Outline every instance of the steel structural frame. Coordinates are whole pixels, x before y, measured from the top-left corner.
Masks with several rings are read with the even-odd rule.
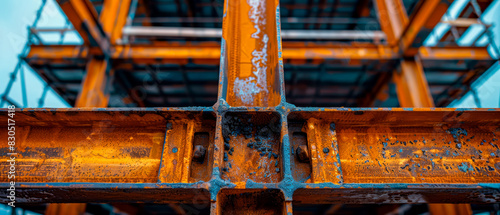
[[[408,17],[401,0],[376,0],[376,4],[382,29],[387,36],[388,45],[356,44],[349,46],[340,45],[312,46],[294,42],[284,44],[283,55],[288,63],[302,63],[309,61],[320,63],[326,60],[341,60],[342,64],[355,65],[361,65],[368,60],[376,60],[383,62],[402,59],[400,66],[406,68],[404,62],[416,58],[424,59],[434,62],[441,60],[482,60],[486,62],[494,60],[490,56],[486,47],[422,47],[423,41],[429,34],[453,1],[449,0],[443,1],[434,0],[421,2],[412,17]],[[121,30],[125,24],[125,19],[130,2],[128,0],[121,3],[106,3],[103,15],[112,15],[117,17],[102,20],[100,25],[92,8],[88,7],[78,9],[78,3],[60,1],[61,6],[66,13],[74,11],[88,11],[79,18],[72,18],[73,23],[80,34],[86,34],[86,38],[92,38],[92,34],[87,32],[84,23],[90,23],[97,29],[104,29],[111,39],[111,43],[106,39],[101,40],[103,44],[112,43],[105,51],[113,61],[113,67],[103,72],[87,72],[95,84],[91,89],[83,88],[78,98],[87,95],[93,98],[102,98],[93,100],[100,103],[99,107],[105,107],[109,97],[105,82],[112,80],[108,76],[113,74],[115,68],[129,68],[131,63],[147,64],[162,63],[169,63],[186,64],[190,62],[216,65],[219,57],[220,48],[213,44],[193,45],[188,44],[162,43],[149,46],[139,45],[118,45],[121,35]],[[58,46],[32,46],[32,50],[26,58],[32,66],[49,62],[68,62],[72,59],[81,59],[87,56],[100,56],[103,52],[92,47]],[[380,76],[379,83],[375,87],[375,92],[367,96],[386,94],[381,89],[386,89],[391,80],[390,76],[394,76],[394,81],[401,80],[396,78],[402,73],[412,73],[399,68],[393,75],[384,74]],[[407,87],[407,83],[400,84],[397,88],[398,94],[403,95]],[[360,104],[365,105],[375,104],[375,99],[366,97]],[[427,89],[419,94],[425,94],[430,90],[426,84],[414,89]],[[436,102],[440,105],[448,100],[439,95]],[[92,65],[103,65],[102,64],[88,63],[87,70],[92,70]],[[411,74],[412,77],[421,77],[425,79],[425,75],[417,75]],[[94,13],[94,18],[89,21],[84,17],[91,17]],[[83,0],[84,5],[91,5],[87,0]],[[468,77],[477,77],[481,72]],[[140,102],[136,101],[139,106],[145,106]],[[409,96],[399,96],[400,100]],[[102,73],[110,73],[104,77]],[[418,83],[426,83],[424,79]],[[384,98],[387,96],[379,96],[376,98]],[[99,37],[91,40],[98,41]],[[81,102],[77,98],[76,104]],[[115,12],[109,14],[110,10]]]
[[[98,52],[88,58],[88,62],[86,68],[87,72],[82,83],[82,88],[75,103],[75,107],[108,107],[110,87],[114,76],[114,68],[111,68],[109,57],[109,45],[114,45],[121,37],[121,31],[125,23],[131,1],[129,0],[117,0],[113,1],[105,1],[102,12],[98,20],[95,10],[89,1],[58,1],[64,11],[75,11],[77,14],[67,13],[68,18],[74,25],[86,44],[91,48],[97,44]],[[45,215],[79,214],[85,211],[86,204],[48,204]]]
[[[18,203],[67,202],[131,202],[192,204],[210,206],[213,214],[229,213],[237,208],[226,208],[227,205],[238,205],[248,210],[259,205],[267,210],[292,212],[292,204],[375,203],[477,203],[498,202],[500,195],[499,155],[498,142],[500,118],[499,109],[407,108],[299,108],[282,101],[275,107],[231,107],[222,96],[214,107],[184,108],[159,108],[115,109],[88,108],[72,109],[23,109],[16,112],[18,147],[16,189]],[[256,125],[247,140],[243,127],[250,125],[233,120],[248,120]],[[0,177],[1,194],[7,196],[8,180],[6,173]],[[1,169],[4,173],[9,167],[7,153],[2,153]],[[277,199],[277,204],[272,207],[261,202],[261,199]],[[250,203],[244,204],[226,196],[242,196]],[[265,143],[267,147],[249,147],[256,139]],[[198,146],[204,146],[206,156],[199,161]],[[302,154],[305,147],[308,160],[304,162],[298,154]],[[2,109],[1,120],[6,121],[8,112]],[[267,153],[261,148],[272,148]],[[6,132],[1,137],[6,139]]]
[[[17,178],[19,202],[26,203],[55,202],[140,202],[200,204],[210,208],[212,215],[244,211],[257,213],[256,210],[285,214],[293,213],[292,204],[345,203],[384,203],[497,202],[499,198],[499,161],[500,109],[406,108],[299,108],[287,103],[284,95],[283,66],[278,1],[266,1],[268,10],[257,9],[259,18],[267,18],[272,21],[261,23],[247,17],[240,17],[238,12],[254,9],[244,1],[227,1],[225,8],[218,101],[213,107],[117,109],[90,108],[68,109],[20,109],[16,112],[19,174]],[[234,27],[245,23],[263,30],[258,32],[251,28],[234,31]],[[7,153],[2,153],[1,170],[8,170]],[[6,175],[1,175],[0,187],[9,188]],[[7,121],[7,110],[1,109],[0,119]],[[242,53],[256,53],[252,56],[243,56]],[[244,201],[230,197],[243,196]],[[7,152],[7,148],[3,145],[0,150]],[[1,133],[0,138],[7,138],[5,133]]]
[[[87,0],[71,0],[67,1],[57,1],[83,40],[85,45],[92,50],[86,68],[87,72],[82,84],[83,86],[75,103],[75,107],[107,107],[109,99],[109,90],[114,74],[114,68],[111,67],[109,57],[112,46],[116,44],[121,37],[121,31],[125,23],[128,13],[130,4],[130,0],[126,0],[106,1],[103,6],[103,10],[99,18],[91,2]]]
[[[326,46],[317,46],[294,42],[283,44],[283,55],[287,63],[299,64],[308,61],[315,63],[320,63],[326,60],[340,60],[342,64],[353,65],[361,65],[369,60],[377,60],[381,62],[394,61],[404,58],[411,59],[415,57],[429,61],[436,62],[448,60],[482,60],[486,62],[494,60],[490,56],[486,47],[421,47],[422,43],[421,38],[427,37],[449,5],[452,1],[426,1],[422,3],[415,15],[410,20],[400,0],[382,0],[376,2],[380,11],[379,16],[382,28],[388,38],[388,45],[354,44],[350,46],[330,44]],[[113,61],[113,68],[130,68],[130,63],[139,64],[172,63],[180,64],[195,63],[216,65],[218,63],[220,48],[214,43],[193,45],[189,44],[162,43],[149,46],[139,45],[119,45],[115,42],[107,52]],[[84,46],[40,46],[34,45],[26,58],[31,66],[36,66],[40,64],[62,62],[68,63],[72,60],[80,60],[88,56],[94,56],[100,53],[93,48],[88,48]],[[378,90],[387,89],[391,76],[398,76],[398,72],[393,75],[381,75],[380,84],[376,86],[374,95],[384,94]],[[374,103],[373,98],[366,97],[360,104],[366,106]],[[105,91],[101,90],[91,97],[98,98],[107,95]],[[439,95],[436,102],[439,106],[446,101]],[[106,97],[99,102],[103,103],[100,107],[105,107]],[[401,86],[397,88],[399,93],[404,92],[398,89],[403,89],[408,86]],[[84,88],[80,94],[84,94],[89,91]],[[418,89],[429,89],[424,86]],[[116,35],[114,41],[119,40]],[[480,72],[472,76],[477,77]],[[389,15],[394,18],[389,20]],[[127,14],[121,14],[122,18]],[[121,24],[115,27],[120,28]],[[139,106],[143,106],[139,101]]]
[[[176,44],[165,44],[156,46],[134,45],[128,45],[116,46],[111,53],[111,59],[116,60],[131,61],[141,63],[168,61],[175,61],[181,64],[187,59],[203,61],[212,64],[218,64],[220,60],[220,53],[221,49],[213,44],[199,45],[186,45],[180,46]],[[363,44],[347,46],[345,45],[332,45],[324,47],[314,47],[304,46],[303,44],[285,43],[283,50],[283,56],[284,60],[330,59],[340,59],[338,60],[352,59],[353,63],[360,63],[355,60],[399,60],[401,57],[391,46]],[[82,60],[92,55],[87,47],[75,45],[32,45],[29,53],[25,58],[31,64],[42,64],[52,62],[59,63],[67,62],[73,60]],[[417,56],[425,60],[433,60],[437,61],[452,60],[493,60],[486,47],[419,47]]]
[[[381,11],[381,19],[385,24],[381,25],[386,33],[394,38],[400,38],[400,51],[406,56],[412,57],[401,60],[400,68],[394,72],[393,77],[397,89],[398,99],[401,107],[435,107],[434,100],[432,96],[425,76],[420,57],[416,55],[418,48],[422,46],[424,40],[432,31],[443,15],[447,10],[452,1],[424,1],[418,9],[419,10],[413,18],[411,23],[409,23],[407,15],[404,11],[403,1],[399,0],[380,0],[376,2],[382,9],[386,9],[387,12]],[[430,214],[473,214],[469,204],[430,204],[429,208]],[[392,43],[399,42],[393,39]]]

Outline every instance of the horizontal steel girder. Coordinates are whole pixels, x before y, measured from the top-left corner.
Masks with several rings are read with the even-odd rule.
[[[219,64],[221,50],[220,44],[206,45],[189,45],[183,46],[172,44],[167,45],[147,46],[136,45],[130,46],[115,46],[111,55],[112,59],[119,60],[126,60],[138,63],[158,63],[162,62],[181,63],[190,59],[195,61],[201,60],[211,64]],[[396,60],[398,56],[391,48],[382,46],[367,45],[351,46],[333,45],[320,47],[318,46],[305,46],[295,43],[286,43],[282,54],[286,60],[301,60],[314,59],[318,60],[333,59],[352,59],[352,61],[367,60]],[[50,63],[67,62],[72,60],[85,59],[94,51],[82,46],[64,45],[56,45],[52,46],[48,45],[32,45],[30,52],[26,57],[30,62]],[[471,52],[471,55],[478,55]]]
[[[143,202],[192,204],[194,200],[210,206],[211,214],[242,213],[247,212],[277,214],[292,213],[292,202],[298,204],[357,203],[383,203],[498,202],[500,189],[499,157],[500,109],[376,108],[297,108],[285,100],[283,61],[288,58],[302,62],[307,59],[347,59],[349,63],[361,63],[365,59],[399,60],[402,56],[386,46],[348,47],[302,47],[281,45],[278,1],[241,1],[225,1],[223,29],[221,47],[188,47],[156,46],[143,47],[113,46],[109,56],[115,60],[133,61],[138,60],[143,63],[200,61],[216,64],[220,61],[218,101],[213,107],[122,109],[21,109],[16,112],[17,170],[16,183],[17,201],[27,203],[54,202]],[[95,48],[87,49],[69,45],[67,49],[57,49],[38,52],[33,48],[27,61],[59,56],[51,63],[71,61],[96,52]],[[449,56],[439,54],[436,49],[418,48],[426,51],[421,59],[435,58],[449,60]],[[8,170],[7,145],[2,145],[0,168],[4,171]],[[459,56],[491,60],[490,55],[464,51]],[[6,175],[0,175],[0,194],[6,195],[9,180]],[[7,110],[0,110],[0,120],[7,121]],[[6,139],[6,133],[1,133],[0,138]]]
[[[206,202],[216,200],[218,194],[226,189],[264,189],[279,190],[278,194],[286,200],[301,203],[330,203],[334,202],[355,203],[495,202],[499,199],[500,118],[499,109],[377,108],[298,108],[287,104],[273,108],[232,108],[222,104],[209,108],[83,109],[18,109],[15,118],[17,124],[16,135],[18,157],[16,175],[18,201],[26,203],[55,202],[111,202],[116,201],[139,202],[190,202],[194,195],[206,196]],[[9,169],[7,144],[2,146],[0,167],[4,173]],[[7,174],[1,174],[0,194],[5,195],[9,186]],[[305,144],[309,159],[305,163],[299,159],[297,148]],[[195,158],[198,144],[205,148],[205,156],[200,159]],[[7,121],[7,110],[1,109],[0,116],[1,121]],[[0,138],[7,139],[7,133],[1,132]]]
[[[212,64],[218,64],[220,57],[220,47],[214,46],[138,46],[117,46],[112,54],[112,58],[116,60],[130,60],[136,63],[154,63],[174,61],[177,62],[187,61],[187,59],[198,60],[203,60]],[[350,59],[353,63],[357,60],[396,60],[400,57],[388,47],[378,47],[369,45],[351,46],[302,47],[298,44],[289,44],[285,43],[283,49],[283,56],[284,60],[299,60],[316,59],[320,60],[337,59]],[[37,64],[48,63],[60,63],[69,62],[73,60],[85,60],[89,54],[89,49],[82,46],[62,45],[49,46],[39,45],[32,45],[30,52],[26,57],[28,62]],[[462,60],[494,61],[495,59],[490,56],[486,47],[420,47],[419,54],[423,60],[427,61]]]
[[[81,37],[85,45],[92,47],[96,50],[96,53],[103,54],[107,54],[110,46],[110,42],[108,37],[105,32],[100,22],[96,11],[91,2],[87,0],[58,0],[57,2]]]

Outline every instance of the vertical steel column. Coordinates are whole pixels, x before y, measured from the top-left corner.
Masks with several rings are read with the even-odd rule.
[[[89,31],[90,35],[82,34],[82,29],[79,32],[86,44],[92,46],[93,41],[98,42],[103,56],[95,57],[94,55],[87,64],[87,72],[82,83],[82,88],[75,103],[75,107],[108,107],[110,93],[109,90],[111,86],[114,72],[111,68],[107,53],[109,53],[110,43],[115,44],[121,37],[121,30],[125,24],[130,2],[130,0],[106,0],[100,16],[99,20],[96,19],[96,14],[90,2],[86,1],[73,1],[67,2],[59,1],[62,8],[70,11],[81,11],[78,13],[74,13],[73,16],[68,17],[75,27],[79,23],[84,31]],[[75,203],[73,204],[48,204],[45,215],[77,215],[85,213],[86,203]],[[97,33],[104,31],[104,35]],[[94,22],[88,21],[93,20]]]
[[[401,107],[434,107],[434,102],[430,92],[428,84],[419,58],[415,57],[416,58],[408,60],[406,59],[401,61],[400,70],[395,71],[393,75],[394,82],[396,83],[396,88],[399,102]]]
[[[386,35],[388,45],[392,47],[397,46],[405,30],[409,23],[409,18],[403,3],[402,0],[377,0],[374,2],[377,9],[377,13],[381,27]],[[393,75],[389,73],[385,74],[381,74],[372,92],[367,95],[364,100],[361,101],[361,106],[371,106],[376,105],[377,101],[385,101],[388,97],[388,87]]]
[[[82,88],[79,94],[75,103],[75,107],[107,107],[108,105],[110,92],[109,91],[111,83],[111,77],[113,77],[113,71],[110,67],[108,59],[102,59],[92,58],[87,64],[87,72],[83,81],[82,82]]]
[[[400,39],[399,47],[401,52],[406,56],[415,56],[418,52],[418,48],[422,46],[424,42],[428,35],[430,35],[436,25],[440,22],[441,18],[446,12],[453,1],[454,0],[427,0],[422,2],[422,4],[418,7],[406,29],[404,33]]]
[[[108,51],[103,51],[104,56],[94,57],[89,61],[86,68],[87,72],[84,80],[82,83],[82,89],[78,96],[77,100],[75,103],[75,107],[107,107],[109,100],[109,92],[114,74],[114,70],[112,69],[107,55]],[[106,0],[98,22],[97,25],[101,26],[105,34],[106,40],[109,40],[111,44],[115,44],[120,40],[122,29],[125,24],[130,4],[130,0],[124,0],[116,1]]]
[[[59,204],[51,203],[53,204],[49,204],[45,212],[46,215],[81,215],[85,213],[86,204],[84,203],[71,203]]]
[[[424,3],[420,8],[416,16],[412,18],[411,22],[408,21],[408,16],[401,0],[376,0],[381,26],[387,36],[389,44],[394,46],[401,41],[402,43],[415,40],[417,35],[421,35],[418,31],[423,30],[423,25],[427,22],[430,17],[429,12],[434,10],[441,11],[442,8],[438,2],[432,3]],[[400,71],[393,71],[393,79],[397,86],[397,92],[401,107],[433,107],[434,105],[420,60],[417,56],[412,58],[401,60]],[[401,51],[404,52],[408,46],[403,46]],[[436,19],[439,20],[442,14]],[[430,24],[435,25],[438,22]],[[429,11],[423,11],[424,9]],[[418,19],[424,19],[423,21]]]
[[[400,70],[393,72],[393,79],[396,84],[399,103],[401,107],[434,107],[434,101],[431,95],[427,81],[418,54],[418,48],[423,45],[424,40],[432,31],[448,8],[452,1],[448,0],[434,0],[424,1],[417,9],[417,11],[409,22],[401,0],[377,0],[376,4],[378,8],[379,18],[383,31],[386,33],[388,44],[392,46],[397,45],[400,52],[411,59],[404,59],[401,61]],[[433,204],[428,206],[431,214],[471,214],[470,204]]]
[[[469,215],[473,214],[471,209],[470,204],[428,204],[429,210],[429,212],[433,215],[449,214],[462,215]]]
[[[409,22],[407,13],[402,0],[377,0],[375,1],[382,30],[385,32],[387,39],[388,44],[392,46],[397,45],[405,29]]]
[[[120,41],[122,37],[122,30],[126,23],[131,3],[131,0],[105,0],[103,5],[103,9],[100,16],[100,22],[102,23],[102,27],[104,31],[108,37],[112,45],[116,45]]]
[[[287,105],[285,100],[282,54],[280,31],[280,13],[278,0],[226,0],[224,5],[223,26],[223,35],[221,43],[221,51],[218,102],[214,107],[217,111],[216,143],[216,149],[212,182],[222,181],[226,183],[230,181],[234,185],[219,187],[220,182],[211,184],[221,190],[211,190],[212,198],[211,214],[233,213],[250,214],[292,214],[292,199],[293,191],[288,193],[282,190],[293,190],[284,187],[293,186],[289,160],[290,153],[287,130]],[[266,147],[266,152],[258,151]],[[246,131],[243,135],[237,134]],[[263,144],[258,146],[253,144]]]
[[[88,46],[96,50],[97,53],[101,53],[105,52],[109,50],[110,44],[108,39],[98,19],[97,13],[92,4],[89,0],[57,0],[58,4],[71,22],[73,26],[77,31],[83,40],[85,46]]]
[[[394,72],[393,77],[396,84],[396,88],[399,102],[401,107],[435,107],[433,98],[432,98],[426,78],[419,57],[415,57],[414,59],[409,59],[402,60],[400,71]],[[441,214],[447,214],[468,215],[473,213],[469,204],[428,204],[430,213],[434,215]]]
[[[223,24],[223,34],[221,52],[221,79],[222,83],[219,90],[219,97],[226,100],[229,105],[234,107],[241,106],[250,107],[277,106],[283,99],[283,83],[280,74],[282,67],[281,45],[279,21],[279,12],[278,1],[269,1],[255,0],[241,1],[225,1]]]

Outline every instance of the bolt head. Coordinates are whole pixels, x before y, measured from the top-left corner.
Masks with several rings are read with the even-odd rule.
[[[197,145],[194,147],[193,160],[200,162],[201,164],[204,160],[206,152],[206,148],[204,146],[200,145]]]
[[[296,154],[299,161],[302,162],[309,162],[309,154],[308,150],[307,145],[300,145],[296,150]]]

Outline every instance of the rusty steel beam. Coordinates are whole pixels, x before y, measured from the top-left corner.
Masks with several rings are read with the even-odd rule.
[[[277,106],[284,98],[284,83],[279,80],[283,80],[283,63],[280,30],[279,1],[274,0],[270,1],[254,1],[251,5],[244,1],[227,1],[224,8],[223,29],[222,42],[220,78],[223,84],[219,84],[219,92],[220,98],[225,99],[230,106],[244,106],[248,107],[261,106]],[[249,26],[248,28],[241,26]]]
[[[114,71],[107,56],[103,57],[99,57],[91,56],[91,59],[87,62],[85,78],[82,83],[82,88],[75,103],[75,107],[107,107],[109,99],[112,80],[114,75]],[[103,8],[98,21],[95,25],[102,25],[102,29],[105,34],[106,39],[109,39],[110,44],[116,44],[121,39],[122,29],[125,24],[129,9],[130,0],[119,0],[109,1],[110,0],[104,2]],[[75,55],[74,51],[68,50],[70,54]],[[105,50],[104,53],[110,53],[110,50]],[[89,2],[84,1],[87,5]]]
[[[78,107],[106,107],[109,99],[109,90],[114,70],[110,66],[107,58],[111,50],[111,44],[115,44],[121,37],[121,31],[125,23],[130,3],[130,0],[112,1],[105,1],[103,9],[99,19],[91,2],[87,0],[71,0],[67,1],[57,1],[84,41],[84,44],[91,49],[91,55],[86,67],[87,72],[82,84],[82,89],[79,94],[75,105]],[[89,54],[87,48],[75,48],[68,46],[64,46],[64,48],[55,47],[50,47],[51,58],[58,56],[64,58],[58,62],[65,62],[73,60],[76,57],[82,57]],[[39,57],[48,53],[41,53],[39,52],[34,55]],[[57,61],[48,60],[52,63]]]
[[[418,50],[418,56],[423,60],[475,60],[482,61],[480,60],[491,61],[497,60],[491,56],[488,51],[487,47],[420,47]]]
[[[377,0],[375,1],[377,8],[377,12],[382,30],[385,32],[387,39],[388,44],[395,47],[398,43],[409,21],[407,13],[402,0]]]
[[[110,63],[106,55],[109,53],[110,44],[116,44],[121,37],[122,29],[126,22],[126,18],[129,10],[130,0],[106,0],[104,4],[99,20],[95,19],[95,11],[93,11],[93,7],[89,1],[72,2],[75,8],[71,8],[66,5],[67,8],[76,10],[80,9],[83,12],[75,14],[69,14],[65,11],[73,25],[81,21],[87,28],[99,29],[101,34],[91,33],[89,39],[82,36],[82,32],[77,30],[84,39],[84,43],[93,47],[92,43],[86,43],[89,41],[94,41],[98,43],[99,50],[105,55],[104,57],[91,57],[87,64],[85,77],[82,82],[82,88],[78,95],[75,103],[75,107],[107,107],[109,99],[112,80],[114,69],[110,68]],[[80,214],[85,211],[86,204],[48,204],[45,214],[47,215]],[[83,8],[78,8],[78,4],[83,2],[87,7]],[[76,54],[73,49],[70,54]],[[90,11],[92,16],[86,13]],[[65,4],[60,2],[61,6]],[[78,54],[80,56],[81,50]]]
[[[138,45],[130,46],[115,46],[111,55],[112,59],[121,60],[131,60],[138,63],[171,62],[186,62],[190,59],[196,61],[204,62],[214,64],[220,62],[220,47],[215,46],[218,44],[208,45],[192,45],[165,44],[153,46],[142,46]],[[294,62],[298,62],[309,59],[319,60],[338,59],[350,59],[354,62],[360,60],[395,60],[402,56],[393,51],[390,47],[385,46],[363,45],[344,46],[338,45],[328,45],[324,47],[312,46],[307,46],[302,43],[283,43],[283,59]],[[59,63],[67,63],[73,60],[84,60],[93,52],[84,46],[68,45],[32,45],[29,53],[25,58],[29,63],[36,64]],[[488,52],[487,47],[420,47],[418,50],[418,56],[423,60],[486,60],[488,61],[495,60]]]
[[[121,40],[122,36],[122,30],[126,23],[130,5],[132,0],[105,0],[103,6],[103,11],[101,12],[100,19],[104,31],[107,35],[110,40],[111,44],[115,45]]]
[[[424,70],[428,69],[431,70],[435,67],[439,67],[439,65],[444,64],[463,65],[463,67],[474,65],[474,68],[469,71],[469,77],[472,77],[485,70],[496,61],[488,52],[488,49],[484,47],[420,47],[417,57],[423,66]],[[417,75],[418,79],[409,77],[405,79],[403,77],[405,73],[400,71],[395,71],[394,79],[398,79],[398,94],[405,95],[404,98],[408,99],[404,107],[412,107],[415,102],[411,102],[411,97],[416,95],[419,91],[427,94],[425,89],[428,89],[427,83],[422,85],[424,90],[419,90],[420,87],[409,89],[409,85],[418,86],[422,84],[422,80],[426,76]],[[385,74],[380,78],[374,88],[374,91],[370,93],[361,101],[360,106],[371,106],[377,101],[384,101],[387,97],[387,86],[392,78],[387,78]],[[408,60],[408,58],[402,61],[407,62],[406,64],[401,64],[402,68],[418,68],[416,63],[407,63],[414,61],[412,59]],[[430,99],[426,99],[426,106],[422,107],[432,107],[428,105],[431,104]],[[425,98],[431,98],[428,94]],[[414,65],[411,67],[406,67],[409,65]],[[413,71],[408,69],[405,71]],[[408,74],[412,74],[415,72],[411,72]],[[400,101],[404,100],[402,97]],[[449,70],[453,72],[453,69]]]
[[[102,59],[97,59],[93,58],[87,65],[86,74],[82,82],[82,88],[75,103],[75,107],[108,107],[109,96],[114,70],[110,68],[109,61]]]
[[[197,46],[193,45],[181,46],[177,44],[165,45],[157,46],[114,46],[111,56],[113,60],[124,60],[129,62],[150,64],[159,63],[171,63],[186,64],[190,60],[196,63],[209,64],[218,64],[220,61],[220,47],[212,45],[206,46]],[[285,44],[289,47],[284,47],[283,54],[283,58],[291,63],[299,63],[308,59],[312,59],[319,63],[325,60],[334,59],[347,60],[352,64],[358,64],[365,60],[395,60],[398,56],[390,47],[379,47],[371,45],[346,46],[334,45],[323,47],[299,45],[295,43]],[[40,65],[48,63],[70,63],[74,60],[85,60],[89,54],[89,49],[82,46],[63,45],[65,46],[53,45],[32,45],[29,54],[24,58],[31,64],[36,65]]]
[[[220,60],[218,102],[211,107],[106,109],[100,108],[60,109],[16,109],[17,166],[16,185],[17,201],[21,203],[63,202],[127,202],[201,204],[215,214],[293,214],[293,204],[374,203],[445,203],[496,202],[500,200],[499,139],[500,109],[406,108],[301,108],[285,102],[283,62],[286,52],[281,46],[278,0],[270,1],[259,0],[251,1],[225,1],[222,48],[201,47],[207,49],[200,54],[196,53],[199,47],[179,48],[176,52],[156,46],[141,55],[139,50],[113,48],[110,57],[115,60],[124,59],[175,60],[198,54],[198,60]],[[325,59],[339,57],[382,58],[397,59],[403,56],[389,47],[387,52],[381,50],[386,46],[374,47],[379,51],[355,50],[345,47],[332,51],[325,47],[315,47],[316,52],[307,52],[313,47],[290,47],[290,59]],[[425,85],[420,61],[403,61],[401,80],[417,78],[417,85]],[[7,175],[0,175],[0,195],[5,195],[10,186]],[[1,153],[0,169],[6,172],[10,167],[6,153]],[[107,62],[90,61],[97,69],[93,70],[101,76]],[[74,48],[57,52],[77,57],[82,56]],[[0,108],[0,121],[8,121],[8,110]],[[449,58],[440,54],[423,53],[432,58]],[[104,79],[98,79],[91,87],[101,87]],[[2,144],[0,151],[9,152],[8,146]],[[0,139],[7,139],[7,133],[0,132]],[[33,53],[34,59],[39,60],[42,55]],[[419,87],[410,85],[411,90]]]
[[[97,48],[100,54],[106,54],[109,50],[110,46],[110,42],[108,37],[105,32],[98,18],[97,13],[91,2],[88,0],[58,0],[57,2],[72,24],[82,38],[85,45],[93,48]]]
[[[104,1],[103,10],[99,18],[92,4],[89,0],[58,0],[57,2],[83,40],[85,45],[91,47],[97,47],[100,54],[107,54],[112,44],[115,44],[122,37],[122,29],[125,25],[130,5],[130,0],[124,0]]]
[[[31,45],[28,55],[23,58],[30,63],[42,65],[51,63],[55,64],[64,63],[69,63],[74,60],[78,60],[82,61],[87,59],[89,55],[89,48],[84,46],[72,45]]]
[[[190,59],[196,61],[204,62],[214,64],[220,62],[220,48],[213,45],[199,46],[193,45],[181,46],[177,44],[173,45],[149,46],[116,46],[111,55],[112,59],[123,60],[131,60],[138,63],[171,62],[186,62]],[[293,62],[310,59],[320,60],[335,59],[351,59],[353,62],[359,60],[394,60],[401,57],[389,47],[380,47],[369,45],[362,45],[346,46],[332,45],[324,47],[310,46],[304,46],[304,44],[290,43],[285,43],[282,51],[284,60],[289,60]],[[83,46],[65,45],[32,45],[29,54],[25,57],[28,62],[32,64],[60,63],[71,62],[71,60],[81,60],[86,59],[89,55],[89,49]],[[423,60],[496,60],[490,56],[486,47],[419,47],[418,54]]]
[[[68,203],[64,204],[49,204],[45,212],[45,215],[80,215],[85,213],[86,204],[78,203]]]
[[[219,63],[220,53],[220,47],[214,46],[184,46],[186,47],[178,46],[170,46],[116,46],[112,56],[113,59],[117,59],[130,60],[136,63],[173,63],[186,64],[191,59],[196,63],[217,64]]]
[[[393,79],[397,86],[398,98],[402,107],[434,107],[434,102],[427,84],[421,61],[435,61],[436,59],[445,60],[481,60],[488,61],[493,60],[486,49],[477,50],[475,47],[441,48],[435,47],[423,47],[423,43],[446,12],[452,1],[448,0],[437,0],[421,1],[413,15],[409,19],[401,0],[377,0],[375,2],[378,9],[378,15],[382,30],[386,33],[387,39],[387,43],[391,46],[396,48],[396,52],[400,53],[402,58],[399,71],[395,71],[393,75]],[[374,101],[373,95],[384,95],[384,87],[375,89],[375,92],[367,95],[371,97],[365,98],[362,104],[372,104]],[[381,85],[387,87],[388,81]],[[378,81],[385,81],[381,79]]]
[[[392,46],[396,46],[400,52],[407,56],[415,56],[418,52],[419,48],[423,46],[423,42],[432,31],[436,25],[440,22],[441,18],[446,12],[452,1],[450,0],[436,0],[422,1],[412,16],[409,18],[407,13],[401,0],[377,0],[376,3],[378,10],[378,15],[382,30],[386,33],[388,44]]]
[[[405,59],[401,64],[401,72],[394,74],[394,79],[397,87],[398,99],[401,107],[435,107],[434,100],[431,95],[421,63],[419,56],[412,59]],[[443,214],[456,214],[471,215],[472,212],[470,204],[428,204],[429,212],[434,215]],[[470,58],[474,59],[486,57],[489,57],[489,53],[476,53],[469,49],[468,52],[463,53],[459,48],[455,54],[456,55],[460,55],[464,58],[470,59]],[[424,49],[419,49],[420,52],[420,56],[439,56],[446,57],[448,54],[429,48]],[[474,56],[470,56],[472,52]]]
[[[401,61],[401,65],[399,70],[395,71],[393,75],[393,79],[396,85],[396,89],[400,106],[403,107],[434,107],[434,101],[431,95],[429,88],[420,59],[417,56],[413,59],[406,59]]]
[[[435,26],[440,22],[441,18],[446,12],[453,1],[454,0],[428,0],[422,2],[414,14],[411,18],[406,29],[400,39],[399,46],[401,52],[406,56],[413,56],[417,53],[419,49],[423,44],[425,40],[432,32]]]
[[[408,57],[415,56],[423,45],[424,42],[428,35],[430,35],[435,26],[440,22],[441,18],[446,12],[453,1],[451,0],[436,0],[422,1],[409,19],[408,15],[401,0],[376,0],[375,2],[378,9],[378,15],[382,30],[384,31],[387,37],[387,41],[390,46],[397,47],[398,51],[399,52]]]
[[[117,46],[115,51],[112,55],[112,59],[120,59],[131,60],[138,63],[147,62],[184,62],[190,59],[196,62],[214,64],[218,64],[220,60],[221,47],[207,46],[180,46],[159,45],[155,46]],[[355,45],[351,46],[333,45],[324,47],[312,46],[304,46],[304,44],[288,43],[284,43],[282,53],[284,60],[297,61],[312,59],[321,61],[331,59],[338,59],[351,60],[354,62],[361,60],[392,60],[397,58],[396,53],[389,47],[369,45]]]
[[[500,109],[402,108],[298,108],[282,102],[277,108],[254,108],[250,111],[221,105],[214,108],[80,109],[20,109],[16,111],[18,157],[17,164],[18,201],[34,203],[47,202],[111,202],[115,201],[142,202],[187,202],[195,195],[202,195],[206,202],[213,201],[220,205],[233,200],[221,196],[253,192],[271,196],[298,204],[317,203],[396,203],[481,202],[498,201],[500,176],[498,169]],[[4,172],[10,167],[6,153],[2,153],[0,167]],[[0,175],[0,188],[8,187],[7,174]],[[6,109],[1,109],[0,119],[4,121],[8,118]],[[305,144],[306,160],[298,149]],[[0,137],[6,138],[7,133],[1,132]],[[5,195],[6,189],[1,189],[0,194]],[[9,150],[5,144],[0,150]],[[281,190],[278,194],[271,190]],[[379,195],[376,199],[370,195]]]
[[[446,214],[465,215],[473,215],[470,204],[429,204],[429,212],[433,215]]]

